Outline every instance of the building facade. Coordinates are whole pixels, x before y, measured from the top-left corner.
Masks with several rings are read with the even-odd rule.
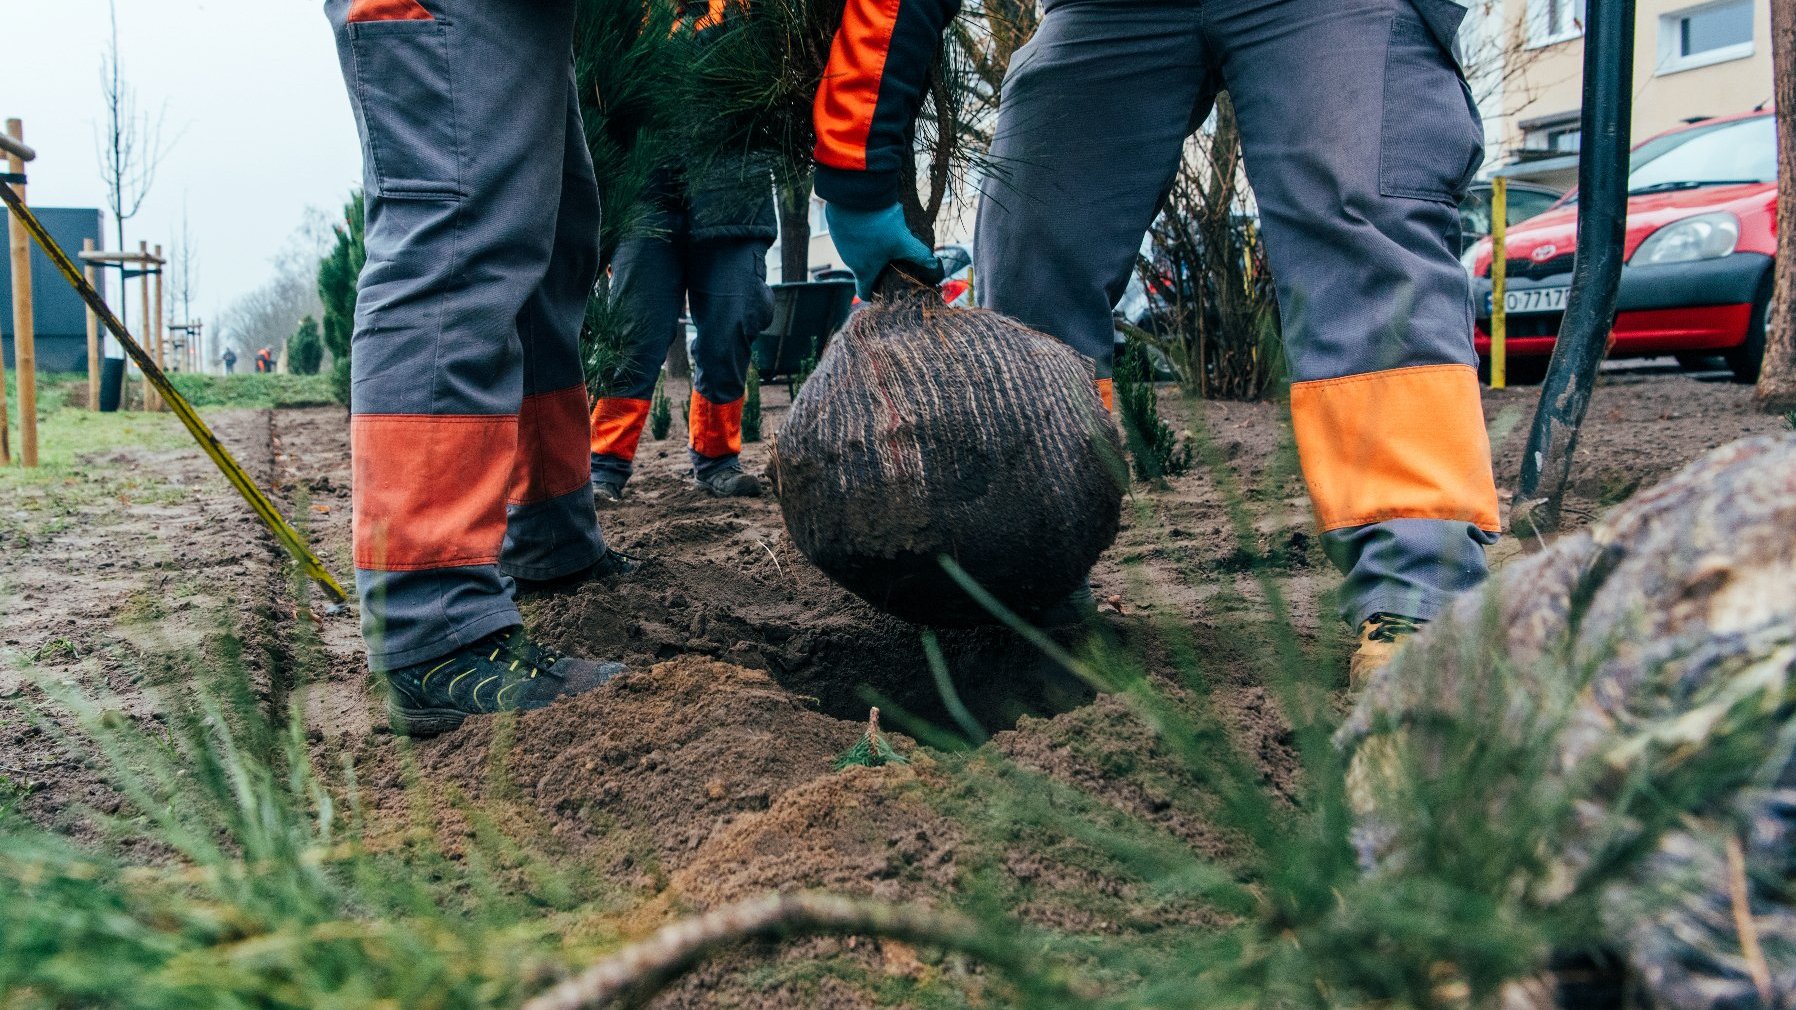
[[[1498,58],[1470,68],[1475,88],[1481,74],[1488,94],[1481,95],[1491,143],[1487,164],[1500,174],[1569,189],[1576,181],[1582,86],[1584,0],[1490,0],[1471,44]],[[1769,0],[1637,0],[1632,136],[1636,142],[1688,121],[1768,107],[1772,97]]]
[[[33,243],[31,286],[34,322],[36,366],[40,372],[85,372],[87,368],[87,339],[86,304],[58,272],[44,252]],[[101,245],[102,212],[92,208],[53,208],[33,207],[32,209],[64,251],[74,258],[88,238]],[[15,367],[13,296],[10,269],[0,269],[0,342],[4,342],[4,360],[7,370]],[[96,285],[104,297],[108,270],[96,271]]]

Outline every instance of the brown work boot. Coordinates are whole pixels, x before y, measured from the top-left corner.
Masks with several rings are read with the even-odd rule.
[[[1349,676],[1349,688],[1356,693],[1367,684],[1375,673],[1389,664],[1407,639],[1421,631],[1426,622],[1418,619],[1387,613],[1376,613],[1361,625],[1359,646],[1350,659]]]

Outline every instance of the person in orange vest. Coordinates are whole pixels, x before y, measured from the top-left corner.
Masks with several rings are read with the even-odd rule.
[[[1458,260],[1458,203],[1483,160],[1484,127],[1453,50],[1466,7],[1455,0],[1045,0],[1039,28],[1009,63],[983,181],[974,253],[982,303],[1061,339],[1090,359],[1102,388],[1112,374],[1113,309],[1136,262],[1138,247],[1178,172],[1186,143],[1225,89],[1232,101],[1280,304],[1296,441],[1326,554],[1346,575],[1340,615],[1361,633],[1350,676],[1358,683],[1454,596],[1487,578],[1485,551],[1499,531],[1498,504],[1476,370],[1468,279]],[[816,193],[825,200],[831,237],[865,293],[892,260],[930,261],[932,252],[905,227],[899,180],[913,155],[909,133],[942,35],[960,0],[849,0],[815,101]]]
[[[627,570],[601,536],[591,493],[586,394],[577,342],[599,266],[599,199],[572,67],[574,0],[325,0],[363,152],[367,262],[359,278],[352,360],[351,436],[356,580],[369,665],[385,687],[388,722],[398,734],[427,735],[452,730],[473,714],[544,708],[560,698],[591,691],[623,671],[619,663],[563,655],[526,634],[516,599]]]
[[[255,359],[255,368],[258,373],[273,373],[274,356],[272,348],[266,346],[257,352]]]

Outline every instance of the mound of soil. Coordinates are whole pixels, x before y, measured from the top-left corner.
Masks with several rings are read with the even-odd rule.
[[[685,865],[708,839],[741,815],[768,809],[786,791],[828,772],[832,759],[856,740],[856,726],[819,713],[763,673],[700,658],[686,658],[622,676],[598,691],[513,719],[472,719],[459,731],[419,744],[419,762],[433,782],[454,786],[472,800],[516,801],[546,820],[552,833],[578,846],[603,843],[614,848],[623,836],[644,841],[654,864],[636,868],[653,874]]]

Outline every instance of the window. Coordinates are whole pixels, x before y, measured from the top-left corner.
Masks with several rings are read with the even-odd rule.
[[[1550,45],[1580,36],[1583,30],[1584,0],[1528,0],[1527,12],[1529,45],[1535,47]]]
[[[1754,0],[1725,0],[1667,14],[1660,18],[1660,56],[1658,74],[1672,73],[1751,56],[1754,51]]]
[[[1581,130],[1580,113],[1573,111],[1519,123],[1523,133],[1523,150],[1533,153],[1576,154],[1580,148]]]
[[[809,214],[811,235],[820,236],[829,234],[828,221],[826,214],[824,213],[825,203],[822,199],[813,195],[810,202]]]

